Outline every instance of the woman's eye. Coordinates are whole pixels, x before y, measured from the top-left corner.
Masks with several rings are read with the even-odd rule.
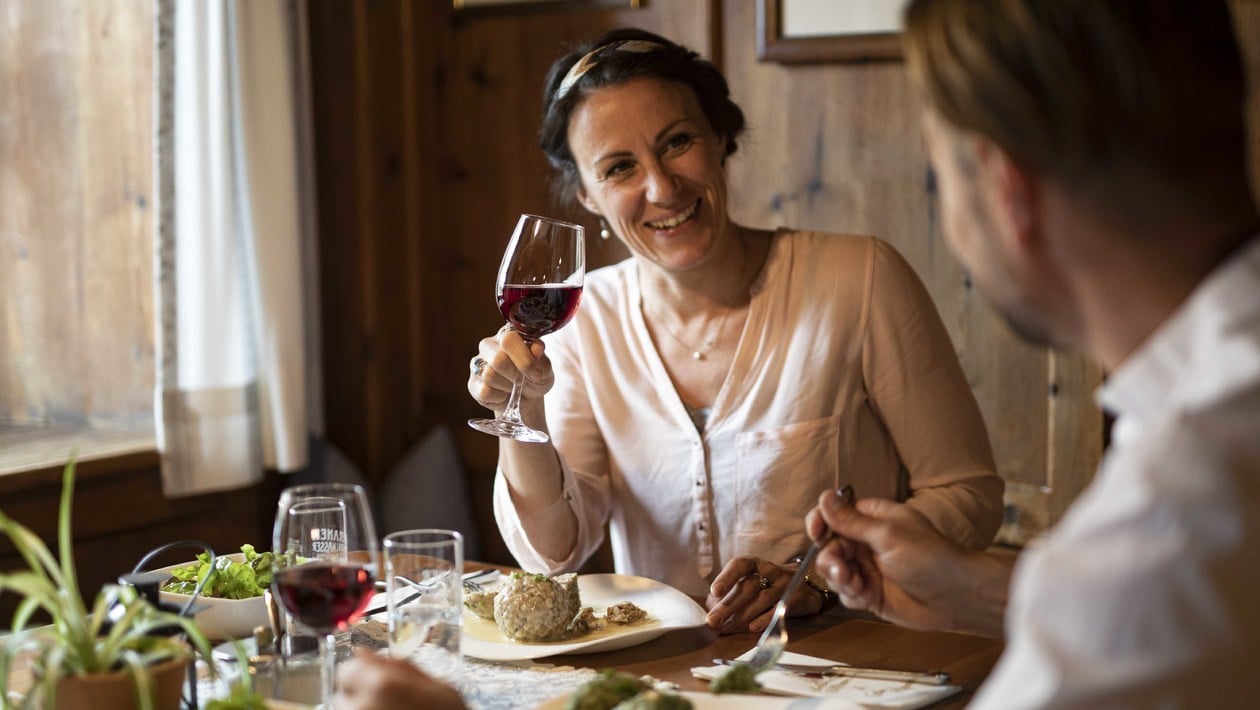
[[[634,166],[630,161],[620,161],[606,168],[604,175],[606,177],[613,177],[628,171]]]
[[[671,137],[667,143],[667,147],[672,150],[688,147],[694,140],[694,137],[690,134],[682,133]]]

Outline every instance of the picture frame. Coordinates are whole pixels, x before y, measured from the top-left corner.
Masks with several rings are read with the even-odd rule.
[[[647,0],[451,0],[453,9],[457,15],[469,16],[511,14],[522,14],[534,12],[559,11],[569,11],[589,9],[636,9],[643,6]]]
[[[756,12],[757,54],[758,60],[791,63],[898,61],[902,56],[900,41],[900,13],[907,0],[757,0]]]

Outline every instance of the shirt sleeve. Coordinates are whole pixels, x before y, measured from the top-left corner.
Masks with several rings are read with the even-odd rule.
[[[603,542],[610,505],[611,493],[607,473],[609,466],[606,446],[589,403],[575,347],[577,338],[563,338],[562,335],[579,336],[584,329],[573,323],[570,331],[559,333],[547,343],[547,355],[551,360],[556,379],[553,388],[546,396],[545,405],[549,431],[558,454],[563,476],[563,497],[577,519],[577,539],[570,555],[562,560],[551,559],[540,552],[531,541],[529,524],[518,513],[502,470],[497,470],[493,496],[494,511],[501,534],[508,549],[522,569],[553,575],[577,570]]]
[[[928,292],[907,263],[892,247],[876,239],[870,278],[869,313],[861,362],[871,405],[888,430],[907,474],[908,504],[926,516],[940,533],[969,548],[980,549],[990,545],[1001,523],[1004,482],[998,475],[983,418],[946,330]]]

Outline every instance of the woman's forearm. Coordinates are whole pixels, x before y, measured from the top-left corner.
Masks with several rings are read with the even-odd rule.
[[[569,556],[577,542],[577,520],[565,496],[562,470],[556,450],[552,444],[526,443],[502,438],[500,445],[499,466],[506,480],[511,500],[527,536],[536,550],[551,560],[563,560]],[[532,427],[546,432],[545,416],[540,399],[530,402],[522,402],[521,411],[523,419]]]
[[[1002,522],[1004,481],[996,475],[982,475],[939,486],[916,489],[906,502],[912,508],[923,514],[942,535],[970,550],[981,550],[990,546]]]

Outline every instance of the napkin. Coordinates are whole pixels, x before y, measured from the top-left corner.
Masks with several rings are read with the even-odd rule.
[[[783,671],[768,670],[758,674],[757,679],[766,693],[818,698],[835,698],[868,707],[910,709],[923,707],[961,691],[961,685],[931,685],[898,681],[849,677],[809,678]],[[785,651],[779,659],[782,663],[818,666],[820,670],[836,665],[844,665],[836,661]],[[709,681],[726,672],[729,666],[716,665],[691,668],[692,675]],[[747,661],[755,650],[751,649],[735,659]]]

